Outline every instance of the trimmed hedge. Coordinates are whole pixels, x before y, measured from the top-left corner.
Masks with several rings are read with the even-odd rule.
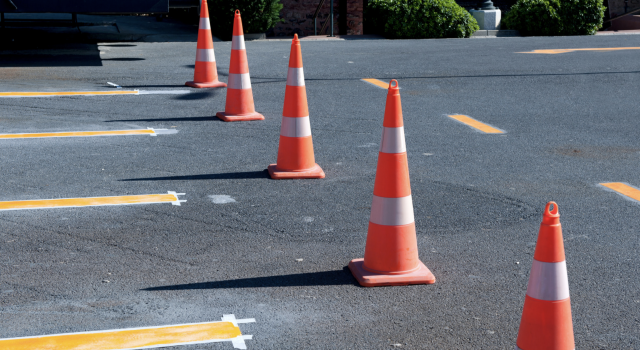
[[[606,8],[603,4],[603,0],[562,0],[560,8],[560,16],[563,22],[563,35],[594,35],[602,26]]]
[[[383,35],[389,38],[462,38],[469,37],[480,28],[473,16],[453,0],[369,0],[365,12],[365,31]]]
[[[533,36],[562,35],[593,35],[602,27],[604,15],[606,8],[603,4],[603,0],[518,0],[502,20],[503,28],[519,30],[522,35]]]
[[[280,0],[207,0],[208,4],[211,27],[213,34],[222,40],[231,40],[233,28],[234,14],[236,9],[239,9],[243,23],[243,27],[244,33],[263,33],[280,23],[285,21],[279,16],[283,6]]]

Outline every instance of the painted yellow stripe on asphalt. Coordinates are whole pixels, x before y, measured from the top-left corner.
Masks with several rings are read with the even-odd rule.
[[[0,97],[36,97],[55,96],[59,96],[96,95],[136,95],[140,92],[136,91],[80,91],[76,92],[0,92]]]
[[[134,135],[155,134],[155,131],[151,129],[138,129],[136,130],[127,130],[105,131],[95,131],[73,132],[63,132],[41,133],[33,133],[11,134],[0,134],[0,139],[36,138],[63,137],[78,137],[101,136],[111,136],[130,135]]]
[[[127,196],[94,197],[80,198],[47,199],[43,200],[4,201],[0,201],[0,210],[44,209],[47,208],[73,207],[117,205],[145,204],[170,202],[180,204],[176,193],[169,193],[167,194],[133,195]]]
[[[229,341],[242,335],[240,329],[231,322],[215,322],[158,327],[116,330],[93,332],[64,334],[45,336],[30,337],[7,339],[0,339],[0,348],[4,350],[23,350],[44,349],[67,350],[108,350],[149,348],[225,341]]]
[[[557,49],[539,50],[535,50],[528,52],[516,52],[519,53],[543,54],[557,54],[574,52],[579,51],[599,51],[604,52],[624,50],[640,50],[640,47],[619,47],[615,48],[589,48],[567,49]]]
[[[493,134],[504,133],[504,131],[500,130],[478,121],[474,119],[464,115],[447,115],[449,117],[483,132]]]
[[[387,90],[389,87],[389,82],[385,82],[377,79],[367,78],[365,79],[363,79],[361,80]]]
[[[630,186],[623,183],[601,183],[599,184],[619,193],[625,196],[640,202],[640,190]]]

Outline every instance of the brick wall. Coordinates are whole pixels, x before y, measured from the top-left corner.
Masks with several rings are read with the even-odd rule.
[[[295,32],[300,36],[305,36],[314,35],[314,27],[312,17],[320,1],[321,0],[281,0],[283,7],[281,15],[285,22],[277,25],[269,34],[277,36],[292,36]],[[334,34],[363,35],[363,0],[334,0]],[[329,19],[330,8],[330,0],[326,0],[320,11],[317,21],[317,27],[319,31],[324,21]],[[330,34],[329,24],[328,24],[324,34]]]

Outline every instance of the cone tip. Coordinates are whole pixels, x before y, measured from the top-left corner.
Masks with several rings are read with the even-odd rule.
[[[293,41],[299,41],[297,33],[295,34],[294,35]]]
[[[559,217],[559,211],[557,203],[553,201],[551,201],[546,204],[544,215],[546,217]]]
[[[396,79],[392,79],[389,83],[389,89],[399,89],[398,83]]]
[[[560,219],[559,209],[557,203],[550,201],[546,205],[542,220],[542,224],[551,225],[555,225],[560,224],[560,222],[559,217]]]
[[[239,9],[236,9],[235,11],[235,15],[238,16],[240,15],[240,13]]]

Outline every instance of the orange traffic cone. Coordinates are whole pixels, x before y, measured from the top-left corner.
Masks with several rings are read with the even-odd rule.
[[[185,83],[185,85],[196,88],[206,88],[225,87],[228,85],[219,81],[218,77],[211,31],[207,4],[207,0],[201,0],[201,11],[198,35],[196,59],[195,63],[194,80]]]
[[[216,116],[224,121],[239,121],[264,120],[264,116],[255,111],[245,46],[242,23],[239,10],[235,10],[235,14],[232,41],[232,46],[229,71],[225,111],[216,113]]]
[[[561,225],[560,226],[558,207],[555,202],[549,202],[546,206],[541,225],[528,284],[520,326],[517,339],[517,349],[522,350],[542,349],[565,350],[575,350],[569,290]]]
[[[292,42],[287,79],[277,160],[276,164],[269,165],[268,170],[271,177],[277,179],[325,178],[325,174],[319,165],[315,163],[314,153],[309,119],[309,115],[304,77],[300,42],[296,33]]]
[[[435,277],[427,267],[419,260],[409,176],[400,95],[397,80],[392,80],[389,84],[383,126],[383,134],[380,148],[364,259],[354,259],[349,264],[349,268],[360,284],[367,287],[372,286],[419,284],[435,284]]]

